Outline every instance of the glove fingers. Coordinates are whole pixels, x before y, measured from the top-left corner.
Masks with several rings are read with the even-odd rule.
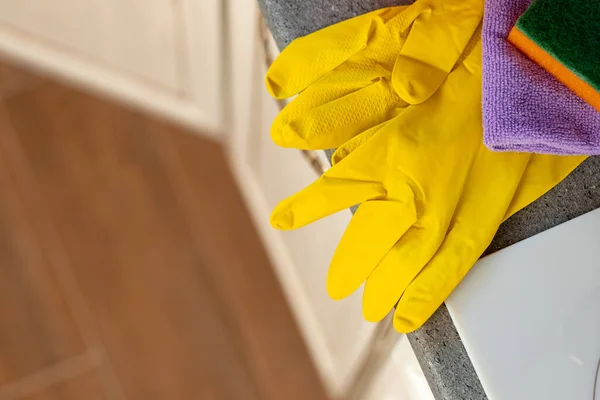
[[[354,179],[348,177],[343,174],[337,174],[335,166],[313,183],[299,192],[279,203],[271,214],[271,224],[274,228],[284,230],[296,229],[337,212],[372,199],[383,199],[386,195],[385,189],[380,182]]]
[[[476,32],[483,16],[483,0],[452,0],[443,2],[443,8],[434,2],[431,6],[424,8],[416,18],[394,67],[392,80],[394,88],[402,99],[411,104],[421,104],[435,93],[452,70]],[[459,25],[454,21],[460,21]]]
[[[341,161],[366,142],[384,127],[390,121],[386,121],[382,123],[373,127],[349,140],[341,146],[337,148],[335,152],[331,155],[331,161],[332,165],[335,165]]]
[[[374,18],[386,10],[378,10],[373,12],[347,20],[325,28],[301,38],[295,40],[287,47],[283,51],[268,70],[266,77],[266,85],[269,92],[272,96],[280,99],[290,97],[300,92],[329,72],[366,47],[373,29],[372,23]]]
[[[491,241],[496,230],[483,234],[474,232],[466,227],[459,224],[454,227],[447,235],[445,240],[433,258],[406,289],[398,302],[394,316],[394,326],[400,333],[409,333],[422,326],[445,300],[460,282],[485,250]],[[500,219],[494,224],[498,227],[500,223]]]
[[[385,317],[398,301],[404,291],[433,256],[441,243],[445,232],[441,231],[438,235],[433,235],[430,230],[414,226],[408,231],[385,256],[367,279],[363,295],[363,316],[367,321],[376,322],[380,321]]]
[[[409,196],[404,202],[384,200],[367,201],[360,206],[353,217],[338,246],[332,260],[327,279],[327,289],[330,297],[337,300],[348,296],[356,290],[362,284],[382,258],[416,220],[416,213],[412,196]]]
[[[493,153],[482,146],[462,190],[462,194],[443,242],[433,257],[408,286],[399,300],[394,317],[394,325],[398,331],[405,333],[410,332],[420,327],[435,311],[450,294],[489,245],[500,225],[527,168],[532,155],[523,153]],[[490,171],[495,172],[490,182]]]
[[[271,131],[272,140],[280,146],[302,149],[318,149],[337,148],[349,140],[372,126],[377,125],[399,113],[398,104],[398,98],[387,80],[380,78],[366,86],[354,91],[332,85],[324,91],[321,85],[314,90],[309,89],[301,94],[278,115],[273,124]]]

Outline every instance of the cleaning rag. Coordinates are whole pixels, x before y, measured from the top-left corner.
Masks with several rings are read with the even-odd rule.
[[[509,43],[506,39],[512,27],[531,4],[531,0],[487,0],[485,7],[482,35],[483,55],[483,108],[484,142],[488,148],[498,151],[515,151],[566,155],[571,154],[600,154],[600,113]]]
[[[519,19],[508,36],[508,41],[515,46],[531,59],[544,68],[562,83],[600,112],[600,69],[598,63],[600,59],[600,2],[585,0],[536,0]]]

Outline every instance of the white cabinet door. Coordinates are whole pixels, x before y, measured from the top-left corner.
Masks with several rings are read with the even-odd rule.
[[[222,17],[221,0],[0,0],[0,52],[71,81],[133,103],[184,123],[214,130],[221,129],[222,53],[221,39]]]
[[[298,150],[278,148],[270,139],[269,128],[278,111],[276,103],[268,94],[264,85],[265,64],[261,46],[257,36],[255,0],[234,0],[230,9],[230,31],[233,71],[231,85],[236,88],[233,94],[231,152],[232,160],[239,181],[249,202],[254,218],[275,266],[289,303],[294,312],[310,351],[327,385],[333,394],[341,395],[351,379],[373,331],[374,325],[364,321],[361,312],[361,292],[342,301],[333,301],[327,296],[325,283],[327,272],[332,255],[351,217],[350,211],[346,210],[298,230],[285,232],[274,230],[269,224],[269,213],[279,201],[303,188],[318,177]]]
[[[174,90],[178,89],[178,84],[175,23],[173,9],[169,0],[25,0],[2,0],[0,4],[0,20],[4,26],[35,38],[59,49],[69,52],[73,52],[94,62],[125,73],[130,73],[153,84]]]

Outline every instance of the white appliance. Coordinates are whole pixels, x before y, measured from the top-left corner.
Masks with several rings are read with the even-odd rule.
[[[599,209],[544,232],[480,260],[447,301],[448,308],[484,388],[490,400],[592,400],[600,398],[600,213]]]

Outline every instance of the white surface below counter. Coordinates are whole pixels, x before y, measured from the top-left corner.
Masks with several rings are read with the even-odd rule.
[[[600,399],[600,385],[598,371],[600,360],[600,210],[596,210],[537,235],[480,260],[446,302],[448,308],[489,399],[516,400],[552,399],[585,400]]]

